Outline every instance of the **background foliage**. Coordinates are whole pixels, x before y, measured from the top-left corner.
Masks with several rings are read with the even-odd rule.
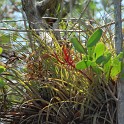
[[[87,0],[76,0],[73,7],[70,3],[63,3],[64,8],[56,8],[56,14],[50,14],[46,11],[45,17],[51,16],[56,18],[60,18],[59,27],[61,38],[59,41],[52,31],[48,33],[43,29],[43,38],[39,37],[34,31],[29,31],[27,20],[25,14],[22,9],[21,1],[17,0],[1,0],[0,3],[0,123],[7,123],[15,124],[22,123],[35,124],[42,123],[71,124],[92,124],[116,124],[116,110],[117,112],[116,103],[117,100],[116,95],[116,86],[119,73],[121,69],[121,65],[120,58],[124,55],[121,53],[117,56],[115,52],[114,43],[114,23],[113,2],[105,0],[96,0],[88,2]],[[51,42],[51,38],[55,42],[49,45],[45,42]],[[51,27],[51,20],[47,20]],[[63,18],[60,17],[62,11],[63,15]],[[123,12],[123,2],[122,4],[122,14]]]

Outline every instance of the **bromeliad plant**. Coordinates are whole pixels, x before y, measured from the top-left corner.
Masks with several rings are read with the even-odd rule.
[[[103,43],[101,38],[102,36],[102,29],[99,29],[95,31],[86,42],[86,44],[85,46],[75,37],[72,38],[71,41],[76,51],[78,51],[81,55],[81,60],[79,60],[79,56],[75,55],[78,53],[73,51],[75,50],[71,50],[65,45],[63,45],[62,52],[64,61],[61,61],[61,57],[54,52],[53,56],[58,60],[58,62],[64,65],[66,64],[67,65],[71,67],[76,69],[91,81],[92,81],[94,75],[105,76],[103,77],[107,80],[111,79],[116,80],[118,75],[121,71],[121,61],[120,61],[123,56],[123,52],[118,55],[116,55],[115,50],[109,48],[111,47],[109,45],[107,49],[107,44]],[[90,73],[89,74],[89,75],[86,74]],[[83,71],[84,70],[86,71]]]
[[[82,54],[82,60],[77,63],[76,64],[76,69],[81,70],[89,69],[91,72],[91,69],[93,73],[92,76],[95,75],[104,75],[107,80],[110,79],[110,78],[115,80],[117,77],[117,76],[121,71],[121,61],[120,61],[123,56],[123,53],[121,53],[118,55],[116,55],[115,51],[109,48],[111,46],[105,47],[108,45],[99,40],[101,39],[102,33],[102,29],[97,29],[88,40],[86,43],[86,44],[85,48],[75,37],[71,39],[71,41],[74,47],[78,52]]]
[[[123,52],[117,55],[113,49],[110,49],[110,46],[104,43],[101,38],[102,36],[102,29],[97,29],[90,37],[86,43],[86,46],[84,46],[79,42],[77,38],[72,38],[71,41],[75,49],[82,55],[82,59],[80,61],[76,63],[75,68],[80,71],[81,71],[85,70],[92,81],[93,82],[89,85],[88,98],[90,102],[89,101],[89,106],[94,108],[95,109],[92,116],[92,123],[96,124],[97,123],[103,123],[103,121],[108,124],[114,123],[118,122],[116,120],[116,100],[117,102],[116,93],[116,85],[119,74],[121,71],[122,65],[121,60],[123,57]]]
[[[118,55],[116,54],[114,49],[110,49],[112,48],[107,44],[102,41],[102,36],[103,30],[101,29],[97,29],[90,37],[86,43],[86,45],[84,45],[75,37],[71,38],[71,42],[74,47],[75,51],[64,46],[62,47],[63,58],[59,57],[59,54],[55,53],[54,52],[54,56],[58,61],[58,62],[65,66],[74,70],[82,75],[85,80],[85,82],[80,82],[88,85],[87,86],[85,94],[87,100],[85,101],[85,105],[83,106],[91,106],[89,107],[85,107],[86,113],[90,115],[89,116],[86,120],[90,120],[91,121],[86,123],[95,123],[93,124],[100,123],[108,123],[106,124],[116,123],[116,100],[117,102],[116,93],[116,85],[119,74],[121,71],[121,67],[122,65],[121,60],[123,56],[123,52]],[[92,110],[90,109],[88,108],[92,108]],[[89,113],[86,112],[90,111],[89,112]]]
[[[121,70],[121,64],[120,60],[124,54],[122,52],[117,56],[113,49],[107,48],[107,44],[102,41],[102,30],[98,29],[92,34],[86,43],[86,45],[82,44],[75,36],[70,41],[71,45],[64,41],[61,45],[53,36],[54,44],[52,47],[47,46],[42,40],[41,43],[44,49],[41,52],[41,48],[36,47],[37,49],[35,52],[33,51],[26,61],[27,65],[24,70],[25,74],[25,78],[23,78],[17,73],[14,74],[18,77],[16,88],[23,97],[22,103],[19,107],[14,114],[14,120],[12,117],[11,120],[15,123],[26,124],[39,124],[43,123],[48,124],[52,123],[59,124],[66,124],[70,123],[79,124],[83,123],[86,124],[109,124],[116,123],[116,81],[119,74]],[[40,38],[36,36],[36,40],[38,39],[40,42]]]

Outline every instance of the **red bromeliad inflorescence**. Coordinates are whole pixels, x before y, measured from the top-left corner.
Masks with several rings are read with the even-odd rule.
[[[66,65],[75,69],[76,69],[75,64],[75,63],[72,57],[74,56],[72,55],[70,49],[65,45],[63,45],[62,48],[63,60],[64,58],[63,62],[62,59],[61,61],[59,56],[55,51],[54,54],[51,55],[60,63],[64,65]],[[87,78],[91,83],[92,81],[88,75],[83,71],[82,70],[78,70],[79,74],[80,73],[86,77],[87,77]]]
[[[63,45],[62,48],[62,56],[63,60],[64,61],[60,60],[59,55],[58,56],[56,52],[53,53],[55,54],[52,54],[53,57],[57,59],[58,62],[64,65],[67,65],[71,67],[75,68],[75,66],[74,62],[72,58],[72,56],[70,52],[69,47],[68,49],[66,45]]]
[[[62,49],[63,53],[63,57],[66,63],[71,66],[74,67],[75,67],[75,65],[70,52],[69,47],[68,49],[66,45],[63,45]]]

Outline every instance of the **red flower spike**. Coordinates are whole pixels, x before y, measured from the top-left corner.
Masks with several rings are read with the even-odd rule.
[[[69,65],[74,66],[73,64],[74,62],[72,59],[71,55],[70,57],[70,50],[65,46],[67,45],[63,45],[63,46],[62,50],[64,55],[64,59]]]

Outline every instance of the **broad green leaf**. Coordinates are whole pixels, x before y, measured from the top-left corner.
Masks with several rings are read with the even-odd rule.
[[[111,61],[109,61],[105,64],[104,65],[104,72],[107,79],[109,79],[110,75],[111,67]]]
[[[117,66],[113,66],[111,70],[111,74],[110,74],[112,78],[115,78],[121,71],[121,62],[119,62]]]
[[[120,60],[124,57],[124,53],[122,52],[120,52],[117,57],[118,60]]]
[[[110,59],[111,61],[111,55],[112,57],[111,53],[108,53],[105,57],[105,59],[103,63],[104,64],[106,64]]]
[[[97,29],[90,37],[87,42],[87,47],[92,47],[96,45],[96,44],[100,39],[102,35],[102,31],[103,33],[102,29]]]
[[[114,78],[121,72],[122,68],[122,64],[120,60],[122,56],[120,53],[119,55],[114,58],[113,58],[111,66],[112,66],[111,73],[112,74],[110,74],[112,78]]]
[[[94,51],[94,55],[95,59],[96,59],[104,54],[105,50],[105,44],[102,42],[101,42],[97,43],[97,44]]]
[[[119,56],[117,56],[113,58],[112,62],[112,66],[118,66],[119,62],[120,64],[120,60]]]
[[[1,54],[3,50],[0,46],[0,54]]]
[[[5,67],[1,66],[0,67],[0,75],[4,70],[5,72]]]
[[[89,67],[92,63],[92,61],[88,60],[83,60],[81,61],[76,64],[76,68],[79,69],[85,69]]]
[[[4,80],[0,78],[0,88],[2,88],[7,84],[3,81]]]
[[[93,56],[95,47],[89,47],[88,50],[88,55],[90,60],[93,60]]]
[[[76,50],[79,52],[84,54],[85,53],[85,49],[81,44],[76,37],[73,37],[71,40],[71,42]]]
[[[97,57],[96,63],[99,64],[103,63],[106,59],[104,55],[102,57],[101,55],[98,59]]]

